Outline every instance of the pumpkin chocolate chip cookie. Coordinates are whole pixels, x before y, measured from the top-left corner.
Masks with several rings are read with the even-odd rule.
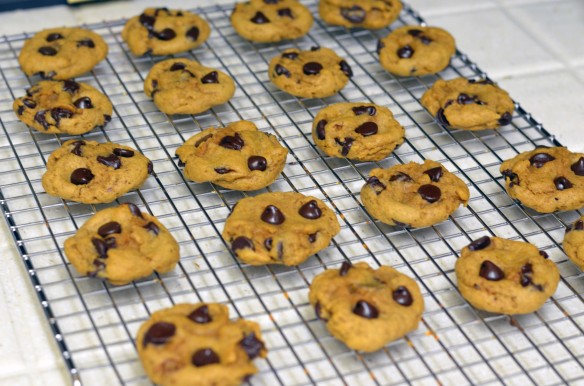
[[[319,13],[321,18],[328,24],[343,26],[349,28],[358,27],[370,29],[379,29],[387,26],[397,19],[402,8],[402,3],[398,0],[320,0],[319,5]]]

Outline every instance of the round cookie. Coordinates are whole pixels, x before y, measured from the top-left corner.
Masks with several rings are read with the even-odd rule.
[[[369,178],[361,190],[361,199],[368,212],[374,217],[386,224],[409,227],[423,227],[432,225],[443,221],[461,205],[466,206],[470,195],[469,190],[464,182],[444,168],[440,163],[426,159],[423,164],[411,162],[403,165],[396,165],[387,169],[378,168],[371,170]]]
[[[566,229],[566,233],[563,242],[563,247],[565,252],[573,263],[578,266],[582,270],[584,270],[584,215],[575,222],[570,226]]]
[[[89,30],[78,28],[54,28],[44,30],[37,33],[25,42],[18,59],[20,65],[23,72],[30,76],[37,74],[46,79],[65,80],[81,75],[91,70],[108,55],[108,47],[102,37]]]
[[[563,147],[539,147],[533,150],[521,153],[511,159],[504,161],[499,168],[505,179],[505,187],[509,196],[520,201],[524,205],[542,213],[549,213],[562,210],[576,210],[584,207],[584,153],[573,153]]]
[[[143,212],[134,204],[126,204],[116,207],[107,208],[96,213],[79,228],[75,235],[67,239],[64,244],[64,250],[68,259],[78,272],[85,275],[106,279],[115,285],[123,285],[137,279],[149,276],[155,271],[159,273],[165,273],[173,270],[179,259],[179,245],[166,228],[153,216]]]
[[[209,128],[191,137],[175,151],[179,158],[181,165],[185,167],[184,172],[187,178],[196,182],[211,182],[225,188],[245,191],[261,189],[272,183],[283,170],[288,152],[278,141],[275,136],[258,130],[253,122],[245,121],[237,121],[224,128]]]
[[[328,269],[316,276],[310,285],[309,300],[315,311],[318,318],[326,322],[326,326],[332,335],[354,350],[369,352],[377,351],[390,342],[399,338],[416,329],[421,318],[424,308],[424,301],[417,283],[407,276],[388,266],[382,266],[375,270],[363,261],[354,265],[345,260],[339,270]]]
[[[446,31],[440,28],[434,27],[412,26],[403,26],[395,30],[379,41],[377,50],[381,65],[390,73],[401,76],[418,76],[438,73],[449,65],[451,57],[456,51],[454,38]]]
[[[379,29],[387,26],[397,19],[402,9],[402,3],[398,0],[320,0],[319,5],[319,13],[321,18],[328,24],[343,26],[348,28],[359,27],[370,29]]]
[[[203,112],[215,106],[227,102],[233,95],[235,91],[235,83],[229,76],[221,71],[203,66],[194,60],[182,59],[171,59],[160,62],[152,67],[144,83],[144,90],[147,96],[151,97],[158,108],[166,114],[195,114]]]
[[[425,108],[443,125],[458,129],[471,130],[493,129],[511,123],[514,104],[507,92],[503,90],[488,80],[475,81],[464,78],[457,78],[449,81],[437,80],[432,87],[425,92],[420,101]]]
[[[239,35],[246,39],[257,42],[277,42],[290,39],[296,39],[305,35],[310,29],[313,23],[313,17],[309,10],[304,6],[295,0],[252,0],[247,2],[237,3],[230,17],[231,21],[233,27]]]
[[[547,254],[529,243],[485,236],[474,241],[462,250],[461,255],[455,264],[455,271],[458,283],[458,288],[465,299],[476,308],[495,313],[508,314],[524,314],[533,312],[540,308],[555,291],[559,281],[559,270],[553,262],[547,259]]]
[[[251,265],[276,264],[282,264],[290,266],[301,264],[310,256],[327,247],[332,239],[341,229],[333,211],[326,206],[321,200],[293,192],[277,192],[275,193],[266,193],[253,197],[249,197],[239,200],[226,221],[222,236],[230,243],[233,253],[243,261]]]
[[[335,157],[344,157],[355,160],[370,161],[380,160],[386,157],[399,145],[404,141],[404,128],[396,121],[388,108],[369,103],[337,103],[326,107],[318,112],[313,122],[312,135],[315,144],[324,151],[327,155]]]
[[[196,304],[180,304],[153,313],[150,318],[140,326],[136,339],[138,354],[146,373],[153,382],[162,386],[237,386],[245,382],[258,371],[252,360],[258,357],[265,358],[267,354],[258,323],[241,319],[230,321],[228,308],[222,304],[212,303],[198,303]]]
[[[210,35],[210,28],[207,22],[196,14],[182,10],[170,10],[166,8],[147,8],[141,15],[132,17],[125,25],[122,31],[122,37],[134,55],[141,56],[146,54],[157,55],[170,55],[193,49],[204,43]]]
[[[68,80],[63,81],[41,81],[26,91],[26,95],[15,100],[13,104],[13,109],[19,119],[30,127],[40,132],[50,134],[60,134],[64,133],[77,135],[86,133],[97,127],[103,127],[111,120],[112,106],[108,98],[96,89],[84,83]]]
[[[152,164],[147,158],[130,147],[112,143],[99,143],[95,141],[83,140],[69,140],[64,143],[50,155],[47,164],[47,170],[42,178],[42,186],[49,195],[60,197],[64,199],[88,204],[109,203],[131,190],[139,188],[149,175],[153,173]]]
[[[332,50],[327,48],[314,47],[308,51],[303,51],[296,49],[290,49],[271,59],[269,67],[269,76],[271,81],[280,89],[295,96],[309,98],[324,98],[338,93],[347,83],[353,74],[351,69],[347,62]]]

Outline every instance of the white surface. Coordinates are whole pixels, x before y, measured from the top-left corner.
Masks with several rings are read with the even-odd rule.
[[[574,151],[584,151],[584,137],[581,133],[581,125],[584,120],[584,49],[580,39],[584,34],[584,2],[580,0],[512,0],[473,1],[461,0],[409,0],[410,4],[431,24],[446,28],[455,36],[460,50],[464,52],[505,89],[528,111],[564,144]],[[0,267],[0,303],[7,312],[0,313],[0,385],[50,385],[69,384],[69,379],[27,275],[4,221],[0,221],[1,234],[0,247],[4,252],[3,263]],[[12,34],[63,25],[74,25],[131,16],[138,13],[148,5],[164,6],[169,2],[143,0],[139,1],[121,1],[70,9],[66,7],[54,7],[29,11],[19,11],[0,14],[0,34]],[[208,2],[176,0],[171,5],[176,8],[197,6]],[[213,3],[226,3],[230,1],[217,0]]]

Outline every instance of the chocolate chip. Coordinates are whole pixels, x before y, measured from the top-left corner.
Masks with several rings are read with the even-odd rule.
[[[121,233],[122,229],[120,224],[117,222],[113,221],[105,224],[99,227],[97,232],[100,236],[104,238],[109,235],[112,234],[117,234]]]
[[[378,317],[379,316],[379,312],[376,307],[365,301],[362,300],[357,302],[353,310],[353,313],[361,317],[368,319],[374,319]]]
[[[111,167],[115,170],[119,169],[121,166],[121,161],[119,157],[114,154],[111,154],[106,157],[101,156],[97,156],[97,161],[102,164],[106,166]]]
[[[573,184],[566,178],[562,176],[561,176],[554,179],[554,183],[557,190],[564,190],[569,189],[573,187]]]
[[[270,21],[263,13],[258,11],[250,20],[252,22],[256,24],[265,24],[270,22]]]
[[[292,13],[290,8],[282,8],[281,10],[280,8],[277,12],[280,17],[288,17],[292,19],[294,19],[294,17]]]
[[[354,141],[354,139],[349,137],[344,139],[342,142],[339,138],[335,138],[335,142],[339,145],[342,146],[341,153],[342,156],[347,156],[351,148]]]
[[[366,122],[355,129],[355,131],[363,136],[369,136],[377,134],[378,130],[378,125],[374,122]]]
[[[101,239],[97,238],[92,238],[91,240],[94,247],[99,257],[103,259],[107,258],[107,252],[108,248],[106,242]]]
[[[423,174],[425,174],[429,176],[432,182],[439,182],[440,179],[443,175],[443,171],[442,167],[439,166],[437,167],[426,170]]]
[[[248,167],[250,170],[265,171],[267,167],[267,159],[261,156],[252,156],[248,158]]]
[[[429,45],[432,41],[433,40],[428,37],[424,35],[423,35],[419,37],[420,41],[425,45]]]
[[[160,40],[164,41],[168,41],[173,39],[176,37],[176,33],[173,29],[169,28],[165,28],[165,29],[159,32],[155,33],[155,37]]]
[[[219,174],[226,174],[231,172],[234,170],[227,168],[222,167],[220,168],[215,168],[214,171]]]
[[[303,71],[305,75],[316,75],[320,73],[323,68],[323,67],[320,63],[314,62],[309,62],[303,65]]]
[[[380,52],[385,46],[384,42],[382,40],[378,40],[376,50],[377,53],[380,54]]]
[[[57,54],[57,50],[54,48],[50,46],[43,46],[38,49],[38,52],[46,56],[54,56]]]
[[[341,264],[341,266],[339,271],[339,275],[342,276],[346,276],[349,270],[353,267],[351,262],[345,261]]]
[[[74,94],[78,92],[80,88],[79,82],[78,84],[77,82],[70,80],[65,80],[63,83],[63,91],[65,91],[71,94]]]
[[[392,175],[389,179],[390,182],[396,181],[401,182],[413,182],[413,180],[408,174],[401,172],[397,172],[396,174]]]
[[[532,279],[531,277],[533,273],[532,264],[530,263],[526,263],[528,264],[523,265],[521,269],[520,278],[520,284],[524,287],[532,283]]]
[[[352,108],[352,112],[353,111],[355,115],[360,116],[358,115],[368,114],[371,116],[375,116],[376,114],[376,108],[373,106],[357,106]]]
[[[284,52],[281,56],[288,59],[294,60],[298,57],[298,53],[294,52]]]
[[[584,230],[584,222],[582,220],[578,220],[574,225],[574,230],[578,230],[579,231]]]
[[[459,94],[459,95],[457,99],[457,103],[461,105],[472,104],[476,103],[475,102],[475,98],[468,95],[468,94],[463,93]]]
[[[441,196],[441,192],[440,188],[434,185],[428,184],[419,187],[418,192],[422,198],[430,203],[433,203],[439,200]]]
[[[349,8],[342,7],[340,11],[342,17],[349,21],[349,22],[358,24],[363,22],[365,20],[366,12],[362,7],[356,5]]]
[[[186,32],[186,36],[190,39],[194,41],[195,41],[198,39],[200,32],[199,28],[195,26],[191,28]]]
[[[106,114],[102,115],[104,116],[104,119],[106,123],[111,121],[111,116]]]
[[[98,259],[94,259],[93,264],[93,265],[95,268],[95,270],[87,272],[87,275],[90,277],[96,277],[98,273],[104,270],[105,270],[106,266],[104,262],[103,262]]]
[[[132,215],[137,216],[135,217],[143,218],[142,213],[138,206],[132,203],[127,203],[127,205]]]
[[[414,51],[412,47],[408,45],[406,45],[398,49],[396,53],[398,57],[403,59],[407,59],[412,57],[414,53]]]
[[[482,250],[483,249],[489,246],[491,242],[491,240],[489,236],[484,236],[480,238],[475,240],[468,245],[469,250],[474,251]]]
[[[126,158],[130,158],[134,156],[134,151],[128,149],[118,148],[114,148],[112,153],[118,156]]]
[[[88,97],[83,97],[78,99],[73,103],[77,108],[84,109],[89,109],[94,108],[94,107],[90,98]]]
[[[260,355],[261,352],[264,348],[264,343],[257,338],[253,332],[243,338],[240,342],[241,346],[248,355],[249,359],[253,359]]]
[[[89,39],[82,39],[84,40],[77,41],[77,47],[82,47],[95,48],[95,44],[93,40]]]
[[[25,107],[26,106],[23,105],[19,106],[19,107],[17,111],[17,113],[19,116],[23,114],[25,109]]]
[[[211,134],[209,134],[204,136],[195,142],[194,146],[196,147],[200,146],[200,145],[208,140],[214,136]]]
[[[183,161],[179,159],[178,162],[178,166],[181,167],[187,166],[186,165]]]
[[[22,101],[23,105],[31,109],[34,109],[37,105],[37,104],[34,100],[26,98],[25,97]]]
[[[368,178],[367,183],[375,192],[378,195],[384,190],[386,189],[386,185],[381,182],[376,176],[372,176]]]
[[[89,183],[94,177],[94,176],[90,170],[86,168],[78,168],[73,171],[70,177],[70,182],[76,185],[84,185]]]
[[[508,112],[506,112],[499,118],[498,123],[502,126],[510,124],[512,120],[512,115]]]
[[[244,236],[239,236],[241,237],[238,237],[232,241],[231,248],[235,254],[237,250],[242,249],[254,249],[253,241],[248,238]]]
[[[444,108],[440,108],[437,112],[436,117],[438,121],[438,122],[446,126],[450,126],[450,124],[446,117],[445,116],[444,112]]]
[[[509,179],[510,183],[509,182],[509,187],[512,187],[516,185],[520,185],[520,183],[519,178],[517,174],[508,169],[502,172],[502,175],[507,179]]]
[[[317,237],[317,232],[316,232],[312,234],[309,234],[308,239],[310,243],[314,243],[316,241]]]
[[[176,329],[174,324],[165,322],[157,322],[150,327],[144,336],[143,345],[145,348],[149,344],[162,345],[169,341],[175,333]]]
[[[322,316],[322,310],[321,306],[319,302],[317,302],[314,307],[317,318],[322,320],[326,322],[329,320],[323,317]]]
[[[56,126],[59,127],[60,123],[61,120],[71,118],[74,114],[75,113],[67,109],[59,107],[51,109],[51,116],[54,120],[56,122]]]
[[[184,70],[186,67],[186,63],[176,62],[170,67],[169,71],[175,71]]]
[[[150,31],[152,30],[156,20],[155,17],[147,15],[144,13],[142,14],[141,14],[139,18],[139,22],[146,28]]]
[[[479,276],[487,280],[492,281],[499,281],[503,279],[505,275],[503,271],[496,265],[488,260],[484,260],[481,264],[479,272]]]
[[[353,75],[352,69],[351,68],[347,62],[343,60],[343,61],[340,62],[340,68],[343,73],[348,77],[351,78]]]
[[[541,168],[545,163],[555,160],[555,157],[552,156],[546,153],[535,153],[529,160],[531,165],[537,168]]]
[[[321,120],[317,123],[316,130],[317,138],[320,140],[324,140],[325,138],[325,127],[328,122],[325,120]]]
[[[264,247],[267,249],[265,250],[271,251],[273,242],[272,238],[267,238],[264,242]]]
[[[217,84],[219,83],[218,76],[218,72],[216,71],[212,71],[201,78],[201,82],[204,84]]]
[[[144,227],[146,230],[154,234],[154,235],[158,235],[160,232],[160,230],[158,226],[153,222],[148,222]]]
[[[188,315],[188,318],[194,322],[200,324],[206,324],[211,322],[212,318],[209,312],[209,309],[207,305],[202,305],[196,309]]]
[[[85,142],[80,140],[72,143],[70,144],[74,146],[70,153],[72,153],[78,156],[81,156],[82,154],[81,150],[81,146],[85,146]]]
[[[57,40],[62,39],[64,38],[62,34],[58,33],[51,33],[46,37],[46,41],[49,42],[50,42]]]
[[[417,37],[423,33],[423,31],[418,29],[411,29],[407,31],[408,34],[412,36]]]
[[[539,253],[544,259],[548,259],[549,257],[549,255],[547,254],[548,253],[542,250],[540,250]]]
[[[219,146],[221,146],[228,149],[235,150],[240,150],[244,147],[244,142],[242,138],[240,137],[238,133],[234,133],[236,134],[233,136],[226,136],[222,138],[219,144]]]
[[[154,173],[153,169],[153,165],[152,161],[148,161],[147,168],[147,172],[150,176],[151,175]]]
[[[284,215],[276,206],[272,205],[268,205],[264,210],[261,216],[262,221],[263,221],[270,224],[278,225],[282,224],[285,220],[285,216]]]
[[[276,64],[275,69],[276,74],[279,76],[283,75],[289,78],[291,77],[291,73],[283,66],[279,64]]]
[[[572,165],[571,164],[571,169],[576,175],[580,176],[584,176],[584,157],[580,157],[580,158],[577,162]]]
[[[299,214],[304,218],[312,220],[320,218],[322,214],[322,212],[317,203],[314,199],[302,205],[299,210]]]
[[[111,249],[115,248],[117,247],[117,243],[115,237],[110,237],[105,239],[105,242],[108,250]]]
[[[394,301],[403,306],[410,306],[413,302],[413,298],[411,294],[407,288],[403,286],[400,286],[394,290],[392,294],[392,297]]]

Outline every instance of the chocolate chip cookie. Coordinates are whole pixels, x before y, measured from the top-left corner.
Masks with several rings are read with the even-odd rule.
[[[396,121],[388,108],[369,103],[337,103],[320,110],[313,122],[312,135],[315,144],[324,151],[327,155],[365,161],[371,161],[380,160],[386,157],[399,145],[404,141],[404,128]]]
[[[134,204],[125,204],[117,207],[106,208],[96,213],[79,228],[75,235],[67,239],[64,244],[64,250],[68,259],[75,268],[81,274],[105,279],[115,285],[123,285],[137,279],[149,276],[154,272],[163,273],[173,270],[179,259],[179,245],[162,223],[154,217],[144,213]]]
[[[203,112],[215,106],[227,102],[233,95],[235,91],[235,83],[229,76],[221,71],[203,66],[194,60],[182,59],[171,59],[160,62],[152,67],[144,83],[144,90],[147,96],[151,97],[158,108],[166,114],[195,114]]]
[[[48,194],[69,200],[89,204],[108,203],[131,190],[139,188],[146,179],[153,171],[151,162],[144,156],[130,147],[112,143],[99,143],[95,141],[83,140],[68,140],[51,154],[47,163],[47,170],[42,179],[42,185]]]
[[[89,30],[78,28],[54,28],[44,30],[37,33],[25,42],[18,59],[20,65],[23,72],[30,76],[37,74],[46,79],[63,80],[73,78],[91,70],[108,55],[108,47],[102,37]]]
[[[500,171],[505,178],[506,190],[509,196],[520,201],[524,205],[542,213],[549,213],[562,210],[576,210],[584,207],[584,153],[572,153],[567,148],[561,147],[548,148],[544,147],[539,147],[533,150],[521,153],[511,159],[504,161],[500,167]]]
[[[426,91],[420,100],[422,104],[441,124],[453,128],[468,130],[475,130],[492,129],[511,123],[514,104],[507,92],[503,90],[488,80],[469,80],[465,78],[458,78],[451,80],[437,80],[431,88]]]
[[[326,206],[321,200],[293,192],[277,192],[275,193],[266,193],[253,197],[249,197],[239,200],[227,220],[222,234],[223,238],[231,244],[231,248],[235,255],[245,262],[252,265],[275,264],[282,264],[290,266],[301,264],[310,256],[327,247],[332,239],[341,229],[333,211]]]
[[[77,135],[86,133],[97,127],[103,127],[111,120],[112,106],[108,98],[96,89],[84,83],[68,80],[63,81],[42,81],[27,90],[26,95],[15,100],[13,104],[13,109],[19,119],[29,126],[40,132],[50,134],[60,134],[64,133]]]
[[[313,19],[312,15],[308,9],[296,0],[252,0],[247,2],[237,3],[231,15],[231,23],[238,34],[244,38],[252,41],[261,42],[277,42],[289,39],[296,39],[305,35],[310,29],[313,23]]]
[[[280,55],[275,57],[270,61],[269,74],[270,79],[278,88],[295,96],[309,98],[322,98],[336,94],[345,86],[354,73],[348,63],[331,49],[318,47],[314,47],[310,50],[303,51],[296,49],[289,49]]]
[[[563,242],[563,246],[564,250],[572,262],[578,266],[582,270],[584,270],[584,216],[582,216],[569,227],[566,229],[566,233]]]
[[[403,26],[395,30],[378,42],[378,52],[381,65],[390,73],[401,76],[418,76],[438,73],[449,65],[451,57],[456,51],[454,38],[446,31],[440,28],[434,27],[412,26]]]
[[[153,313],[149,320],[142,324],[137,334],[136,343],[139,357],[147,374],[154,383],[163,386],[236,386],[246,382],[258,370],[252,361],[257,357],[266,358],[267,351],[257,323],[241,319],[230,321],[228,307],[215,303],[198,303],[196,304],[180,304]]]
[[[455,270],[459,289],[463,297],[476,308],[495,313],[510,314],[524,314],[533,312],[540,308],[550,296],[554,294],[559,281],[559,270],[553,262],[547,259],[547,254],[529,243],[508,240],[496,237],[484,236],[474,241],[462,250],[461,255],[455,264]]]
[[[426,159],[423,164],[411,162],[403,165],[396,165],[386,169],[377,168],[372,170],[368,179],[361,191],[361,199],[368,212],[374,217],[387,224],[408,227],[423,227],[432,225],[447,219],[461,204],[466,206],[470,195],[469,190],[464,182],[444,168],[440,163]]]
[[[258,130],[254,123],[247,121],[237,121],[224,128],[211,128],[204,130],[190,138],[175,151],[181,165],[185,166],[184,172],[187,178],[196,182],[212,182],[225,188],[245,191],[261,189],[272,183],[283,170],[288,152],[278,141],[275,136]]]
[[[319,13],[321,18],[328,24],[344,26],[349,28],[358,27],[369,29],[379,29],[387,26],[397,19],[402,9],[402,3],[398,0],[320,0],[319,5]]]
[[[328,269],[316,276],[310,285],[309,300],[318,318],[323,320],[331,334],[352,349],[367,352],[377,351],[390,342],[399,338],[416,329],[421,318],[424,308],[424,301],[417,283],[407,276],[388,266],[382,266],[375,270],[363,261],[354,265],[345,260],[339,270]]]
[[[146,54],[157,55],[169,55],[193,49],[204,43],[210,35],[210,28],[207,22],[196,14],[182,10],[170,10],[166,8],[147,8],[141,15],[133,17],[126,23],[122,32],[122,37],[134,55],[141,56]]]

